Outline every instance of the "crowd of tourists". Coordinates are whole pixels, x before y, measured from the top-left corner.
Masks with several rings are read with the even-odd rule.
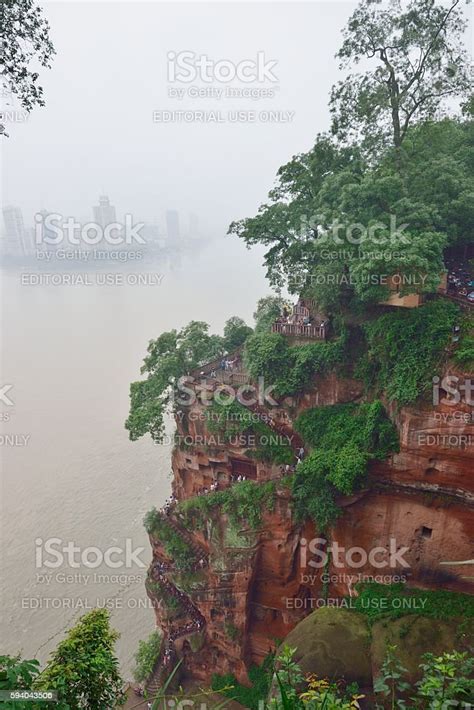
[[[446,258],[446,265],[448,269],[447,284],[447,294],[466,301],[469,303],[474,303],[474,279],[472,275],[472,271],[467,263],[460,259],[454,259]]]
[[[177,503],[177,498],[176,498],[173,493],[171,496],[167,498],[161,509],[161,512],[167,516],[169,516],[176,505]]]

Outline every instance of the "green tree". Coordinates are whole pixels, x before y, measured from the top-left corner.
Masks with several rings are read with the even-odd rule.
[[[259,299],[255,312],[253,315],[255,322],[255,333],[270,332],[272,326],[276,319],[281,315],[285,302],[282,297],[274,295],[270,295]]]
[[[134,656],[135,666],[133,671],[133,675],[136,681],[140,683],[147,681],[150,677],[154,669],[155,664],[159,657],[162,641],[161,635],[158,631],[154,631],[146,640],[139,641],[138,649]]]
[[[233,316],[226,321],[224,328],[224,339],[223,343],[225,348],[228,352],[231,352],[243,344],[252,333],[253,329],[245,323],[243,319],[237,316]]]
[[[277,183],[255,216],[232,222],[228,231],[244,240],[247,245],[264,244],[267,274],[273,286],[287,286],[290,292],[312,296],[327,314],[364,310],[388,297],[392,276],[403,277],[401,295],[436,292],[443,267],[444,247],[469,241],[474,219],[473,140],[472,100],[464,103],[464,118],[440,120],[439,108],[445,98],[452,104],[468,96],[468,63],[461,43],[465,24],[461,0],[452,0],[448,7],[433,0],[410,0],[405,9],[399,0],[392,0],[387,7],[376,0],[362,0],[348,23],[338,56],[344,63],[363,61],[366,72],[348,77],[333,88],[330,106],[333,114],[332,135],[319,134],[311,151],[297,155],[278,170]]]
[[[40,665],[38,661],[34,659],[28,660],[23,660],[20,655],[14,657],[5,655],[0,657],[0,690],[4,691],[9,690],[31,690],[40,671]],[[49,706],[42,703],[34,703],[30,701],[23,701],[19,699],[15,699],[10,702],[3,700],[0,706],[6,710],[34,710],[37,708],[43,708]]]
[[[431,710],[439,710],[460,703],[469,704],[474,702],[474,680],[473,676],[474,666],[474,658],[469,657],[467,653],[461,653],[457,651],[447,652],[439,656],[429,653],[423,656],[424,661],[420,666],[424,675],[417,685],[417,697],[422,698]]]
[[[207,362],[222,355],[226,350],[221,336],[209,334],[209,325],[200,321],[192,321],[179,331],[175,330],[163,333],[155,340],[149,342],[141,373],[147,375],[146,379],[130,383],[130,412],[125,424],[131,440],[136,440],[148,432],[156,442],[163,436],[164,414],[171,401],[179,378]]]
[[[374,680],[374,691],[376,695],[384,697],[385,701],[383,705],[377,704],[378,710],[382,710],[386,707],[392,710],[396,708],[406,708],[406,703],[402,698],[406,691],[410,689],[410,684],[403,680],[403,676],[407,673],[407,669],[403,667],[395,654],[396,646],[389,645],[387,649],[386,655],[381,667],[379,676]]]
[[[262,377],[269,383],[274,383],[287,377],[292,363],[291,351],[286,338],[278,333],[268,333],[263,332],[256,333],[249,338],[246,344],[244,359],[249,372],[252,378]]]
[[[277,174],[277,184],[268,194],[269,202],[262,204],[256,216],[232,222],[227,233],[237,235],[249,246],[263,244],[267,249],[264,262],[267,269],[267,276],[274,287],[288,286],[291,293],[299,293],[305,285],[313,266],[315,241],[321,234],[321,227],[336,210],[337,185],[332,185],[330,190],[325,187],[330,176],[339,176],[341,186],[350,176],[360,174],[361,167],[359,162],[357,149],[339,148],[330,137],[321,134],[310,152],[294,156],[290,162],[280,168]],[[260,319],[260,311],[265,312],[270,306],[272,315],[276,313],[275,302],[269,300],[258,306],[255,317]]]
[[[38,83],[39,74],[31,67],[35,62],[44,67],[49,68],[51,59],[55,52],[49,33],[50,27],[43,15],[42,9],[32,0],[3,0],[1,12],[2,36],[2,89],[17,95],[24,109],[30,112],[35,105],[44,106],[43,88]]]
[[[45,669],[39,677],[36,684],[38,688],[58,691],[59,698],[72,710],[77,710],[86,707],[90,710],[102,710],[108,707],[114,707],[123,700],[123,681],[120,676],[118,660],[115,656],[114,645],[119,636],[117,632],[111,629],[109,623],[110,615],[106,609],[95,609],[82,617],[78,623],[68,634],[53,653]]]
[[[350,74],[332,89],[331,108],[333,119],[332,130],[339,138],[360,140],[370,152],[379,151],[390,136],[400,166],[400,150],[412,123],[438,116],[444,101],[466,96],[470,86],[467,54],[462,45],[462,36],[466,26],[466,20],[462,12],[462,0],[451,0],[447,6],[432,0],[411,0],[403,6],[401,0],[394,0],[382,5],[381,0],[361,0],[343,32],[344,42],[337,54],[342,68],[363,62],[371,62],[375,66],[361,73]]]

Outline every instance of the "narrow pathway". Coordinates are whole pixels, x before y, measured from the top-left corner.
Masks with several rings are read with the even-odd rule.
[[[152,676],[146,685],[146,689],[149,696],[156,695],[173,669],[177,661],[177,655],[174,642],[181,637],[200,632],[204,627],[206,622],[204,617],[188,595],[176,587],[167,577],[166,573],[173,570],[173,566],[159,562],[153,562],[150,571],[151,578],[160,584],[168,594],[177,600],[189,619],[187,622],[170,628],[163,638],[159,656],[155,665],[155,669]]]
[[[208,553],[206,548],[193,538],[190,534],[180,523],[174,516],[173,511],[173,506],[168,508],[168,512],[162,510],[158,511],[162,519],[173,528],[178,535],[189,545],[199,560],[203,559],[207,565],[208,559]]]

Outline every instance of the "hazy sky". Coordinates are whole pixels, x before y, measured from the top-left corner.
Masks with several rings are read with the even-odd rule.
[[[8,124],[10,138],[4,142],[4,202],[21,205],[26,223],[30,223],[34,212],[41,208],[91,218],[90,209],[102,191],[109,195],[120,214],[128,211],[138,218],[152,218],[167,209],[196,212],[211,231],[224,231],[231,219],[252,215],[271,187],[277,168],[294,154],[309,149],[317,133],[328,128],[327,95],[339,72],[334,54],[340,42],[340,31],[356,3],[332,2],[251,3],[81,2],[42,3],[52,28],[52,36],[57,52],[52,69],[41,72],[47,106],[34,110],[26,123]],[[197,81],[169,84],[167,76],[167,53],[191,51],[214,60],[255,60],[260,51],[266,60],[278,62],[271,68],[278,81],[246,84],[235,80],[231,85],[238,88],[254,87],[275,89],[275,98],[255,100],[250,99],[168,98],[169,87],[207,86],[225,89],[226,83]],[[153,123],[153,110],[180,110],[227,111],[231,110],[294,112],[291,122]]]
[[[340,32],[357,3],[333,0],[322,2],[251,2],[191,2],[48,2],[44,4],[57,53],[51,70],[41,71],[47,107],[34,110],[26,124],[9,124],[10,138],[4,142],[4,201],[22,206],[27,224],[40,208],[88,218],[100,192],[107,193],[120,214],[131,212],[136,219],[160,217],[165,209],[195,212],[212,232],[224,232],[232,219],[252,215],[272,185],[277,168],[297,152],[309,150],[317,133],[329,128],[328,93],[340,74],[334,55],[341,42]],[[267,61],[277,61],[272,70],[278,81],[250,85],[275,90],[274,98],[255,100],[249,99],[169,98],[168,89],[200,86],[225,89],[226,83],[197,81],[170,83],[167,76],[167,53],[189,51],[215,60],[255,60],[260,51]],[[295,112],[289,122],[159,123],[153,121],[153,111],[170,110],[220,111],[226,117],[228,110]],[[235,80],[231,85],[241,89],[249,85]]]

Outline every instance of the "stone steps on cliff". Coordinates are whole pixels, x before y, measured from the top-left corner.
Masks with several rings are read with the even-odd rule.
[[[170,515],[164,517],[167,522],[175,531],[178,534],[183,538],[200,559],[204,559],[207,563],[208,553],[207,549],[193,538],[187,530],[183,529],[182,525],[174,518]]]

